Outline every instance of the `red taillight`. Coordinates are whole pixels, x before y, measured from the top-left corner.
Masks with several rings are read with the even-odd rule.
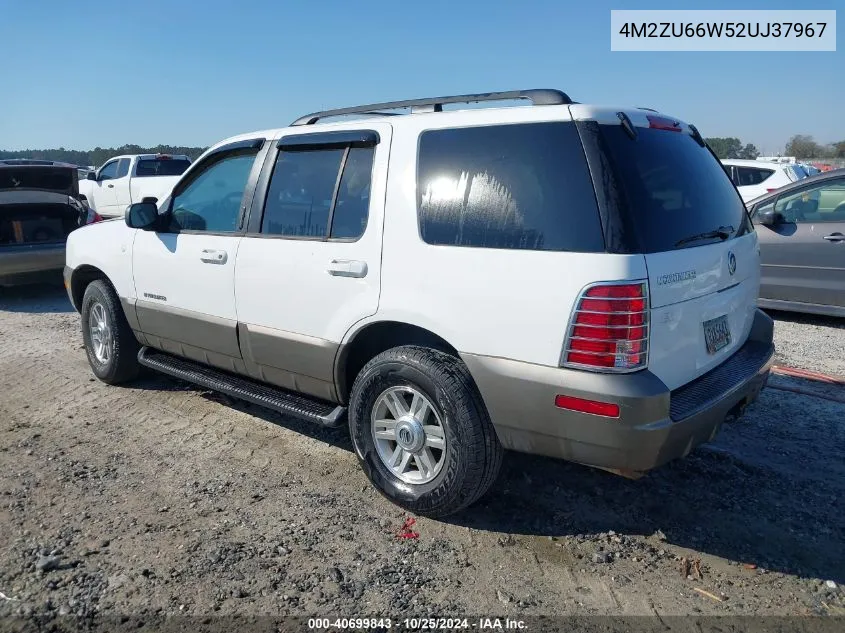
[[[644,283],[606,284],[593,286],[582,292],[574,312],[570,330],[565,346],[563,364],[569,366],[602,369],[612,371],[629,371],[644,368],[647,362],[648,342],[648,310],[647,287]]]
[[[618,404],[583,399],[570,396],[558,395],[555,400],[555,406],[559,408],[585,413],[615,418],[619,418],[619,408]]]
[[[649,127],[655,129],[679,132],[683,131],[678,122],[666,117],[651,115],[646,115],[649,122]]]
[[[89,207],[87,215],[87,224],[91,224],[99,222],[103,220],[103,218],[97,214],[94,210]]]

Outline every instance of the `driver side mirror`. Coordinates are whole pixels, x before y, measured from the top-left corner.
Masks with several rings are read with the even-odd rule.
[[[771,208],[758,212],[756,219],[759,224],[767,226],[774,226],[785,223],[785,219],[783,215]]]
[[[138,203],[134,203],[127,208],[125,215],[125,223],[131,228],[146,230],[150,230],[154,228],[159,217],[157,205],[153,202],[146,201]]]
[[[96,181],[97,179],[97,175],[95,171],[90,171],[86,173],[86,179],[92,181]]]

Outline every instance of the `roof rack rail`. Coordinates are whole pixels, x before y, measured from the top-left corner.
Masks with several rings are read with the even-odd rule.
[[[459,95],[379,103],[310,113],[299,118],[290,125],[295,126],[313,124],[323,118],[355,114],[391,114],[377,111],[411,108],[413,112],[441,112],[443,104],[462,103],[472,103],[492,101],[517,100],[521,99],[531,101],[533,105],[557,105],[573,103],[567,94],[561,91],[553,89],[533,89],[525,90]]]
[[[637,109],[653,112],[658,113],[658,110],[652,109],[654,108],[644,107],[638,107]]]

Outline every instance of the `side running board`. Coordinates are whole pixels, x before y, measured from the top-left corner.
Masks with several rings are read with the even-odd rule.
[[[141,365],[176,378],[261,406],[292,416],[329,427],[339,427],[345,422],[346,408],[332,403],[275,387],[244,377],[236,375],[144,346],[138,353],[138,360]]]

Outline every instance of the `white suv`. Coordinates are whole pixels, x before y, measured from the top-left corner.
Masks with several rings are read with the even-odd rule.
[[[726,159],[721,161],[725,170],[735,184],[744,202],[748,202],[759,197],[798,180],[805,178],[808,174],[801,166],[792,164],[767,163],[758,160]]]
[[[123,221],[107,221],[72,233],[67,246],[66,286],[80,317],[88,359],[96,376],[109,384],[130,380],[143,366],[324,425],[348,423],[357,455],[369,479],[391,500],[414,512],[439,517],[467,507],[492,487],[505,449],[559,457],[633,476],[691,451],[756,398],[766,381],[773,354],[772,321],[755,307],[760,277],[758,241],[738,193],[693,126],[644,109],[598,107],[574,103],[557,90],[533,90],[376,104],[307,115],[285,128],[241,135],[213,146],[186,171],[168,199],[131,205]],[[444,104],[526,99],[527,107],[443,109]]]

